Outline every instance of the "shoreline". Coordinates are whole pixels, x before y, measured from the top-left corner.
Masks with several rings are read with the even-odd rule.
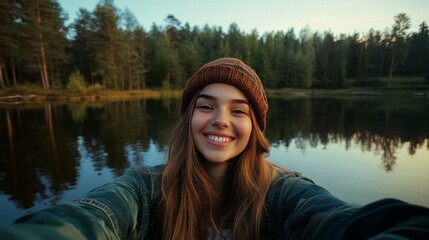
[[[0,104],[14,105],[47,102],[88,102],[111,101],[136,99],[155,98],[179,98],[183,90],[155,90],[151,89],[139,90],[105,90],[94,93],[83,94],[71,93],[66,90],[55,90],[27,89],[23,90],[15,89],[3,89],[0,93]],[[355,97],[361,96],[380,97],[392,97],[390,96],[405,97],[429,98],[429,90],[415,90],[395,88],[393,89],[351,88],[339,89],[305,89],[286,88],[282,89],[266,89],[267,97],[311,97],[315,96],[326,97],[344,96]]]

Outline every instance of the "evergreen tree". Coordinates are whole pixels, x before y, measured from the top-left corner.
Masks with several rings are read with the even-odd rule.
[[[348,45],[345,36],[342,36],[340,40],[339,40],[334,43],[334,47],[333,70],[332,76],[333,82],[333,86],[336,88],[342,88],[344,82],[346,78],[347,70],[347,47]]]
[[[242,34],[237,24],[236,23],[232,23],[229,27],[229,29],[226,37],[230,51],[231,57],[235,57],[241,59],[243,59],[244,53],[244,46],[243,48],[244,39]]]
[[[297,60],[295,56],[298,51],[297,40],[295,34],[294,29],[290,29],[283,37],[283,42],[282,55],[279,59],[281,66],[280,73],[281,71],[281,76],[279,79],[279,87],[286,87],[290,86],[297,85],[297,75],[296,69],[297,71],[297,66],[295,61]]]
[[[391,49],[390,63],[389,78],[389,86],[391,85],[391,81],[393,74],[394,69],[398,63],[402,63],[404,61],[406,54],[406,46],[408,34],[407,31],[411,25],[411,21],[408,15],[404,13],[400,13],[394,17],[394,24],[392,27],[389,44]]]
[[[264,37],[260,40],[260,45],[262,45],[260,55],[262,56],[261,61],[262,61],[261,65],[263,68],[262,72],[259,72],[262,74],[261,79],[266,87],[271,88],[276,88],[278,84],[277,83],[278,79],[276,73],[274,69],[275,64],[271,61],[275,60],[272,58],[275,52],[274,45],[274,35],[271,31],[270,33],[266,33]]]
[[[168,15],[166,19],[167,24],[166,29],[166,37],[168,48],[166,49],[167,53],[167,76],[164,80],[163,87],[169,89],[178,89],[184,86],[184,70],[181,61],[179,53],[179,49],[183,47],[184,43],[184,38],[181,23],[179,20],[172,15]]]
[[[346,41],[347,41],[348,46],[347,59],[347,77],[350,78],[357,77],[355,78],[360,78],[364,75],[365,55],[365,46],[366,42],[356,33],[355,32],[352,36],[348,36]]]
[[[223,33],[222,28],[218,27],[219,28],[211,28],[207,25],[205,25],[202,30],[196,30],[196,37],[195,37],[198,45],[202,52],[201,54],[202,56],[202,62],[205,63],[215,59],[216,58],[222,56],[226,56],[224,55],[219,55],[220,49],[222,42],[225,45],[223,37]],[[229,56],[229,52],[228,50],[228,54]]]
[[[419,32],[412,35],[410,42],[409,49],[409,53],[407,59],[407,66],[408,74],[417,75],[425,75],[429,77],[429,66],[428,62],[429,56],[429,30],[427,24],[423,21],[419,26]]]
[[[300,34],[300,38],[301,44],[300,49],[298,53],[302,54],[302,60],[297,55],[297,62],[301,62],[298,65],[300,69],[299,70],[298,82],[297,86],[304,88],[311,88],[313,81],[314,68],[315,54],[315,50],[313,44],[313,40],[310,35],[310,31],[308,28],[302,30]]]
[[[127,88],[131,90],[135,88],[139,88],[142,77],[142,73],[144,73],[144,56],[145,48],[144,44],[145,40],[145,34],[142,28],[138,23],[134,15],[127,9],[126,9],[123,16],[125,28],[123,35],[124,38],[122,42],[124,55],[124,67],[123,71],[126,79]]]
[[[256,55],[258,51],[259,45],[259,35],[256,29],[253,29],[250,34],[244,36],[244,55],[243,59],[253,68],[255,68],[257,60]]]
[[[35,78],[41,80],[43,88],[50,89],[52,82],[60,83],[59,79],[61,76],[62,67],[67,63],[68,57],[65,50],[68,43],[66,37],[67,31],[64,25],[64,16],[60,7],[56,1],[48,0],[16,0],[16,6],[17,16],[19,24],[17,26],[18,31],[17,36],[19,40],[19,57],[18,61],[22,70],[27,78],[31,79],[39,74],[40,78]]]
[[[2,16],[0,19],[0,88],[3,88],[12,84],[15,85],[17,84],[16,68],[15,64],[18,53],[17,44],[18,39],[16,38],[17,34],[17,30],[16,15],[16,10],[15,1],[11,0],[4,0],[0,2],[0,16]],[[12,81],[9,80],[12,78]]]
[[[255,54],[255,70],[259,75],[262,82],[266,87],[271,87],[276,84],[274,84],[275,78],[273,72],[271,68],[271,61],[269,56],[267,52],[267,41],[263,39],[265,38],[260,38],[259,42],[259,46]]]
[[[382,76],[384,72],[386,62],[387,48],[387,42],[388,40],[387,35],[379,31],[375,31],[374,29],[370,29],[369,34],[368,32],[366,43],[367,41],[366,53],[367,69],[366,71],[368,76]]]
[[[183,75],[182,79],[183,81],[182,86],[179,86],[180,88],[183,87],[186,80],[191,77],[194,72],[203,64],[201,60],[202,56],[201,56],[203,51],[197,39],[198,29],[194,28],[192,31],[189,24],[185,23],[183,27],[179,30],[182,37],[181,46],[178,50],[178,54],[183,71]]]
[[[150,49],[148,53],[148,56],[150,60],[148,66],[149,69],[147,79],[147,83],[152,87],[158,87],[171,88],[170,83],[170,70],[169,68],[171,63],[170,58],[172,53],[170,50],[168,38],[165,32],[159,27],[154,24],[149,34],[149,45]]]
[[[80,73],[88,80],[90,84],[101,83],[101,76],[97,76],[95,72],[97,68],[95,54],[96,50],[94,41],[95,37],[95,33],[93,28],[93,24],[94,20],[93,16],[88,10],[80,8],[77,14],[77,17],[72,26],[74,30],[75,36],[71,44],[73,59],[73,61],[75,68],[79,69]]]
[[[233,54],[231,54],[231,49],[229,45],[229,42],[226,40],[221,40],[220,46],[217,54],[218,57],[229,57]]]
[[[134,49],[136,57],[137,62],[136,63],[135,69],[136,79],[136,85],[137,89],[143,88],[144,90],[146,87],[146,74],[147,70],[146,66],[147,54],[147,38],[146,33],[143,28],[139,26],[134,30],[133,35],[134,45]]]
[[[273,36],[273,48],[269,51],[272,51],[271,60],[273,72],[274,76],[275,76],[274,85],[275,88],[280,88],[285,87],[285,86],[281,84],[283,83],[285,78],[284,73],[284,65],[285,67],[284,60],[285,59],[284,54],[285,50],[284,49],[284,34],[281,32],[276,32]]]
[[[118,80],[120,76],[119,67],[120,62],[118,60],[118,51],[120,44],[120,31],[118,26],[119,20],[119,14],[117,9],[114,5],[112,0],[104,0],[95,7],[93,26],[94,31],[95,57],[97,66],[95,70],[95,74],[101,77],[102,84],[103,88],[107,88],[111,87],[118,90],[119,85]]]

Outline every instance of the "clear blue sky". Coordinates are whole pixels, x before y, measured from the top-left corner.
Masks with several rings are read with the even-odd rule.
[[[153,23],[164,26],[166,16],[170,13],[183,23],[189,22],[190,26],[203,26],[207,24],[211,27],[220,25],[225,33],[228,29],[230,24],[234,22],[245,32],[249,32],[253,29],[257,29],[260,34],[271,31],[286,31],[293,27],[297,33],[307,26],[313,31],[330,31],[336,34],[344,33],[349,34],[354,32],[367,33],[370,28],[383,31],[393,25],[393,17],[399,13],[406,13],[410,16],[412,25],[411,31],[417,32],[419,24],[424,21],[429,25],[429,0],[293,0],[213,0],[209,1],[197,0],[114,0],[116,7],[121,10],[127,8],[134,14],[138,21],[145,29],[149,30]],[[99,0],[59,0],[61,7],[69,14],[69,23],[76,17],[76,13],[80,7],[93,11]]]

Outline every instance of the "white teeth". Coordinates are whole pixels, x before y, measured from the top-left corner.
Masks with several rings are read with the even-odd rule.
[[[231,138],[225,137],[221,137],[210,135],[208,135],[208,138],[213,141],[218,142],[227,142],[231,141]]]

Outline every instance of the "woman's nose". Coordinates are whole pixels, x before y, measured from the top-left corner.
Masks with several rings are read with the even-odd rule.
[[[220,128],[226,128],[230,126],[230,122],[227,113],[223,110],[218,110],[215,115],[212,121],[212,125],[217,127]]]

